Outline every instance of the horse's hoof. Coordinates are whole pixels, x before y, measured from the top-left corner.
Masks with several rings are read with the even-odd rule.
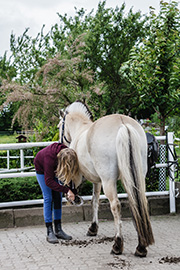
[[[98,231],[98,226],[94,221],[94,224],[93,222],[88,230],[87,235],[88,236],[96,236]]]
[[[147,253],[147,249],[145,247],[138,245],[138,247],[137,247],[135,252],[135,256],[142,257],[140,258],[145,257],[146,257]]]
[[[96,236],[98,234],[96,232],[92,232],[89,230],[88,229],[87,236]]]
[[[112,254],[117,255],[121,255],[123,251],[123,238],[117,237],[115,238],[115,242],[112,248],[111,253]]]

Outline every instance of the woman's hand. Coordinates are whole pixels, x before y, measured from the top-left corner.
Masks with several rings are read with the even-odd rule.
[[[73,192],[70,190],[69,190],[67,194],[67,196],[70,201],[74,201],[75,200],[75,196]]]

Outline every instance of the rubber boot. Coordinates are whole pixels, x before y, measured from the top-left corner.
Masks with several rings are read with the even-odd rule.
[[[60,239],[67,240],[71,240],[72,238],[72,236],[66,234],[62,229],[61,224],[61,220],[54,220],[55,228],[55,236]]]
[[[52,223],[46,223],[47,231],[47,235],[46,239],[49,243],[56,244],[54,243],[59,243],[58,239],[57,238],[54,233],[52,225]]]

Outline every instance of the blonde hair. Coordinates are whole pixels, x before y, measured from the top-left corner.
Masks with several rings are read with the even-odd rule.
[[[71,180],[76,184],[76,177],[78,176],[79,172],[79,167],[78,158],[76,153],[73,149],[67,148],[65,148],[60,151],[57,156],[58,160],[58,165],[56,170],[56,174],[57,178],[61,181],[66,185],[68,185],[69,184]]]

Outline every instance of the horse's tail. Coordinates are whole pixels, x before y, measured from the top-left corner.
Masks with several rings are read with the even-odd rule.
[[[128,195],[129,203],[133,218],[135,222],[135,226],[139,237],[139,242],[145,247],[149,246],[149,245],[154,243],[154,239],[149,216],[147,201],[145,193],[145,177],[143,171],[143,169],[139,134],[137,132],[131,125],[127,124],[122,124],[118,132],[116,141],[116,145],[118,158],[118,162],[121,180]]]

